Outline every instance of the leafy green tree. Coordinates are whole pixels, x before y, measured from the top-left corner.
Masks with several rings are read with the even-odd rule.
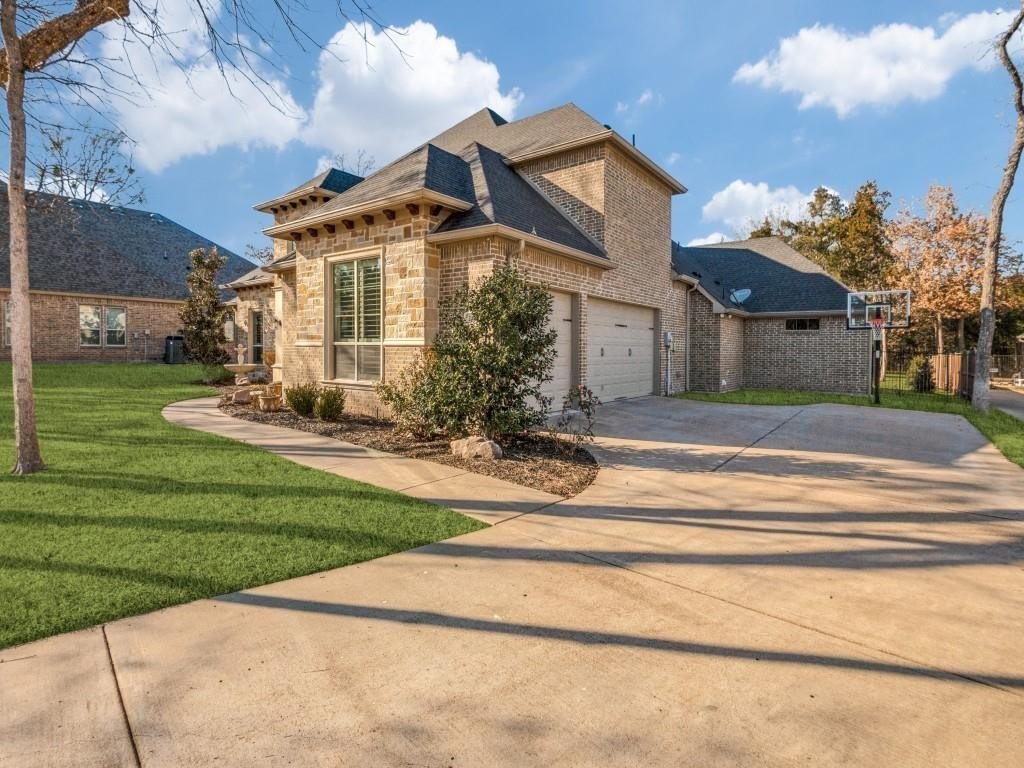
[[[218,253],[217,248],[213,247],[208,252],[202,248],[193,249],[189,255],[190,271],[186,281],[191,294],[180,311],[184,331],[186,354],[192,360],[206,366],[220,365],[228,361],[229,357],[224,348],[225,338],[223,328],[229,313],[221,301],[217,275],[228,259]]]
[[[493,440],[517,434],[542,421],[551,400],[540,391],[543,383],[550,380],[557,334],[547,325],[553,307],[550,292],[539,286],[530,284],[513,266],[501,267],[472,287],[464,285],[441,306],[441,327],[433,348],[394,382],[377,388],[383,401],[391,408],[399,425],[417,433],[444,433],[449,435],[482,434]]]
[[[853,200],[847,204],[837,193],[823,187],[816,189],[808,207],[808,217],[797,221],[784,220],[778,226],[778,234],[796,249],[841,281],[855,290],[887,288],[891,283],[894,260],[886,226],[885,214],[890,204],[890,193],[879,189],[876,181],[868,181],[856,190]]]

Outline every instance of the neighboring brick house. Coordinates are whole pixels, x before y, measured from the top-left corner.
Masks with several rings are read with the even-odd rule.
[[[687,388],[698,391],[727,391],[743,388],[802,389],[857,393],[870,391],[870,333],[847,329],[846,314],[848,288],[778,238],[759,238],[743,241],[696,247],[673,246],[673,267],[677,274],[693,284],[689,307],[693,341],[690,351]],[[738,302],[737,291],[750,290],[749,296]]]
[[[32,192],[29,198],[29,276],[31,301],[33,358],[37,361],[133,361],[161,359],[166,336],[180,333],[179,309],[187,295],[188,252],[197,247],[212,247],[214,243],[156,213]],[[6,185],[1,185],[0,196],[0,360],[10,360],[11,344],[8,201]],[[219,249],[229,258],[223,273],[232,279],[252,268],[251,264],[223,248]]]
[[[265,233],[273,238],[276,258],[267,267],[227,286],[239,292],[236,323],[241,339],[255,336],[245,324],[258,315],[265,349],[273,332],[276,377],[287,385],[309,380],[346,388],[351,408],[372,413],[380,408],[373,388],[399,371],[433,340],[438,331],[439,304],[460,284],[478,279],[502,264],[513,264],[531,280],[553,291],[552,325],[558,332],[556,364],[547,390],[557,404],[573,383],[585,383],[603,400],[685,390],[692,328],[694,346],[710,343],[700,335],[715,333],[716,379],[722,369],[735,381],[744,364],[744,323],[723,321],[711,302],[700,326],[701,309],[687,307],[691,295],[702,301],[697,279],[672,270],[671,199],[686,189],[629,142],[570,104],[509,123],[488,108],[476,113],[364,179],[331,170],[256,208],[275,217]]]

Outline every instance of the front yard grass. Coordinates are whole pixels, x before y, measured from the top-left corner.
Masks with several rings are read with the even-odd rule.
[[[195,383],[200,369],[188,366],[105,364],[36,365],[35,372],[39,426],[46,471],[22,478],[6,474],[14,462],[10,364],[0,366],[0,648],[146,611],[371,559],[485,527],[450,510],[298,465],[254,447],[169,424],[159,414],[164,404],[216,393]]]
[[[705,401],[757,405],[808,405],[822,403],[834,403],[864,406],[949,413],[963,416],[993,443],[1010,460],[1024,468],[1024,421],[994,408],[987,414],[979,413],[967,402],[957,398],[912,392],[888,392],[882,389],[880,406],[875,406],[870,396],[847,395],[818,392],[765,389],[744,389],[726,393],[705,393],[689,392],[675,395],[680,398]]]

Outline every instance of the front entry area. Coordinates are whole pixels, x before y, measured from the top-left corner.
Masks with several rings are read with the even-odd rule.
[[[587,303],[588,352],[587,357],[587,385],[604,402],[620,399],[653,394],[654,384],[655,309],[592,298]]]

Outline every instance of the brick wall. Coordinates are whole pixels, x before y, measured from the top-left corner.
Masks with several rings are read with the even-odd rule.
[[[689,389],[694,391],[718,392],[720,385],[720,325],[711,303],[707,298],[693,290],[690,294],[689,309],[690,344],[689,365]]]
[[[719,366],[718,377],[719,391],[725,392],[740,389],[745,386],[744,371],[744,335],[745,319],[734,316],[720,315],[718,319],[719,325]]]
[[[32,292],[31,299],[33,336],[32,343],[34,361],[93,361],[116,362],[151,360],[161,360],[164,353],[164,342],[166,335],[180,335],[182,325],[178,315],[182,303],[150,300],[82,296]],[[101,346],[97,347],[81,346],[79,330],[79,305],[107,307],[125,308],[127,328],[126,345],[122,347]],[[10,348],[5,345],[4,329],[0,329],[0,360],[10,360]],[[7,291],[0,291],[0,326],[4,323],[3,304],[10,299]],[[101,332],[101,341],[105,341],[105,334]]]
[[[784,318],[746,319],[744,330],[744,366],[745,386],[762,388],[799,389],[854,393],[869,392],[870,358],[870,333],[847,330],[844,316],[822,316],[819,331],[786,331]]]

